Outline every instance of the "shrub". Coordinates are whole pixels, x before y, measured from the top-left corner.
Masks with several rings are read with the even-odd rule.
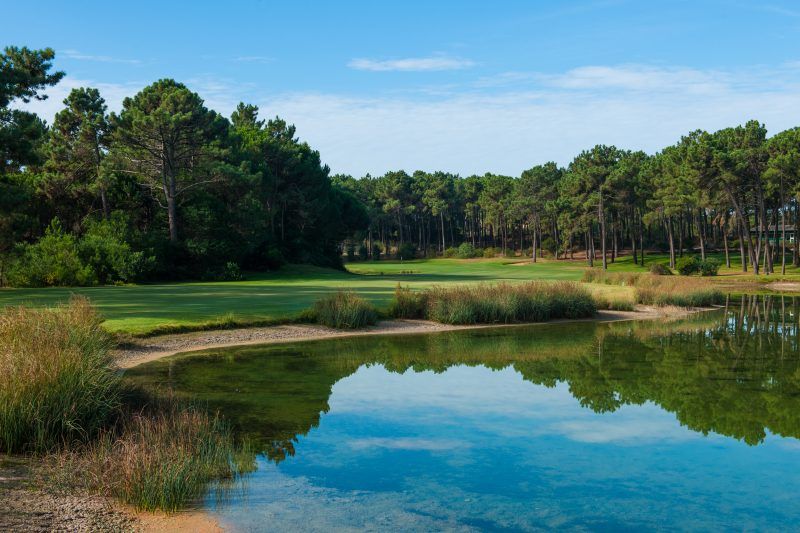
[[[312,309],[312,313],[316,322],[336,329],[354,329],[373,324],[377,321],[377,313],[372,305],[351,291],[339,291],[334,294],[325,296],[316,301]]]
[[[116,411],[120,402],[119,376],[111,366],[110,348],[112,344],[109,336],[100,326],[101,321],[84,298],[75,298],[66,306],[39,309],[7,308],[0,316],[0,433],[0,450],[7,453],[47,451],[61,444],[77,441],[85,441],[96,434]]]
[[[434,321],[450,324],[479,324],[523,322],[533,322],[559,318],[580,318],[592,316],[596,310],[595,304],[589,293],[577,284],[566,282],[553,283],[537,282],[512,285],[508,284],[480,285],[444,288],[434,288],[427,291],[427,317]]]
[[[543,238],[541,244],[541,248],[552,255],[555,255],[557,248],[557,244],[555,240],[550,236]]]
[[[476,250],[471,243],[464,242],[458,247],[457,252],[457,256],[462,259],[466,259],[473,258],[477,256]]]
[[[633,301],[623,298],[610,298],[606,296],[596,296],[595,301],[597,308],[600,309],[618,311],[635,311],[635,305]]]
[[[394,294],[394,298],[389,309],[389,315],[395,318],[412,319],[420,319],[426,317],[427,298],[427,293],[423,291],[413,291],[407,287],[402,287],[398,282]]]
[[[682,275],[687,276],[696,273],[700,270],[700,262],[697,257],[693,256],[684,256],[686,257],[679,258],[676,263],[676,270]]]
[[[672,275],[672,271],[670,269],[666,264],[660,263],[652,263],[649,268],[649,272],[654,275]]]
[[[414,259],[416,255],[416,247],[412,243],[406,242],[401,244],[398,248],[397,253],[398,259],[405,260]]]
[[[366,261],[369,257],[369,251],[368,247],[363,244],[361,244],[358,249],[358,256],[361,261]]]
[[[26,287],[92,285],[97,283],[96,275],[90,266],[85,264],[79,256],[77,241],[73,235],[64,232],[59,221],[55,218],[46,230],[44,236],[35,243],[19,245],[17,252],[19,257],[12,267],[8,275],[10,283],[15,286]]]
[[[374,243],[372,247],[371,254],[371,256],[372,260],[376,261],[380,260],[381,254],[383,250],[382,246],[378,243]]]
[[[486,258],[494,258],[497,254],[496,250],[492,247],[485,247],[483,251],[483,257]]]
[[[356,251],[355,246],[353,243],[349,242],[346,247],[346,253],[347,259],[350,263],[351,262],[355,260],[355,253]]]
[[[444,257],[449,258],[453,258],[458,256],[458,248],[452,247],[448,247],[444,252]]]
[[[713,258],[708,258],[705,260],[700,262],[699,269],[701,276],[716,276],[720,267],[720,262]]]

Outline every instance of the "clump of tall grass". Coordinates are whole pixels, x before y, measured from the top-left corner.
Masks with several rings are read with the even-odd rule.
[[[111,338],[100,326],[101,320],[85,298],[73,298],[69,304],[51,308],[34,309],[22,307],[6,308],[0,315],[0,450],[7,453],[30,452],[44,452],[75,441],[86,441],[96,434],[118,410],[120,403],[120,378],[111,365],[110,350]]]
[[[561,318],[583,318],[592,316],[597,309],[590,293],[577,284],[568,282],[549,283],[541,282],[529,282],[520,284],[489,284],[442,288],[436,287],[426,291],[426,318],[442,323],[451,324],[480,324],[526,322],[535,322]]]
[[[610,297],[606,295],[600,295],[594,297],[595,302],[598,309],[617,311],[635,311],[635,302],[631,299],[619,297]]]
[[[371,304],[351,291],[344,291],[340,290],[333,294],[325,296],[316,301],[312,307],[311,314],[316,322],[336,329],[355,329],[376,323],[378,318],[377,312]]]
[[[636,302],[645,305],[691,307],[705,307],[722,303],[725,295],[719,290],[709,286],[709,282],[695,278],[667,276],[633,273],[614,273],[604,272],[599,269],[591,269],[586,271],[583,280],[588,282],[630,286],[634,287],[636,292]]]
[[[217,416],[211,415],[200,409],[173,404],[150,412],[144,411],[122,417],[118,425],[102,435],[82,452],[70,457],[68,471],[79,472],[87,489],[113,496],[141,510],[175,511],[196,501],[204,495],[211,482],[234,479],[240,471],[235,460],[237,453],[229,427]]]
[[[425,318],[427,313],[428,295],[427,291],[413,291],[408,287],[403,287],[398,283],[395,289],[394,296],[389,308],[389,316],[405,319],[418,319]]]

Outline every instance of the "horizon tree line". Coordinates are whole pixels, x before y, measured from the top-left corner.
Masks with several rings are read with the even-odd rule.
[[[34,114],[17,108],[19,103],[47,97],[42,91],[62,80],[64,72],[52,72],[55,52],[9,46],[0,56],[0,284],[31,285],[91,284],[158,279],[237,279],[243,270],[269,270],[289,261],[335,266],[358,245],[360,257],[451,255],[461,245],[503,254],[526,254],[535,262],[546,252],[557,259],[584,257],[590,266],[599,261],[603,268],[624,252],[643,265],[648,251],[667,251],[671,267],[682,254],[723,250],[727,266],[738,252],[742,270],[768,274],[800,261],[796,237],[800,191],[800,127],[768,137],[766,127],[756,120],[714,132],[695,130],[653,155],[599,144],[578,154],[565,168],[551,161],[525,170],[518,176],[493,174],[462,176],[442,171],[390,171],[379,177],[332,175],[318,152],[299,140],[295,127],[280,118],[261,120],[258,107],[241,102],[229,119],[206,107],[201,97],[176,80],[160,79],[124,101],[119,112],[109,112],[100,91],[90,87],[72,89],[50,126]]]

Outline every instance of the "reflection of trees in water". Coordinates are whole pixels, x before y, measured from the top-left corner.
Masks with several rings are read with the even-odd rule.
[[[391,372],[443,372],[453,365],[482,365],[495,370],[513,366],[527,381],[551,387],[563,381],[580,404],[597,412],[611,412],[625,405],[650,401],[673,413],[688,428],[705,434],[715,432],[756,444],[763,440],[767,430],[785,436],[800,437],[800,351],[798,301],[792,297],[748,296],[732,299],[726,310],[666,323],[655,321],[603,324],[587,323],[479,330],[430,335],[387,337],[365,337],[279,346],[247,347],[169,359],[132,370],[128,378],[150,386],[166,387],[180,395],[197,399],[220,411],[271,460],[280,461],[294,453],[294,442],[319,424],[321,414],[326,412],[333,385],[365,365],[381,365]]]

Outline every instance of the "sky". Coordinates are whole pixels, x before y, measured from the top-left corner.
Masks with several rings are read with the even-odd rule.
[[[278,116],[297,126],[298,136],[319,151],[333,173],[380,175],[390,170],[440,170],[467,175],[490,172],[519,175],[522,170],[552,160],[564,166],[581,151],[599,143],[654,153],[694,129],[716,130],[757,118],[773,133],[800,125],[800,3],[788,1],[641,0],[573,1],[279,1],[107,2],[41,0],[34,4],[14,0],[3,5],[0,44],[55,49],[55,67],[67,73],[61,83],[48,91],[50,99],[28,105],[49,122],[72,87],[98,87],[112,110],[118,110],[123,100],[159,78],[174,78],[200,94],[208,107],[228,116],[239,101],[259,105],[262,118]]]

